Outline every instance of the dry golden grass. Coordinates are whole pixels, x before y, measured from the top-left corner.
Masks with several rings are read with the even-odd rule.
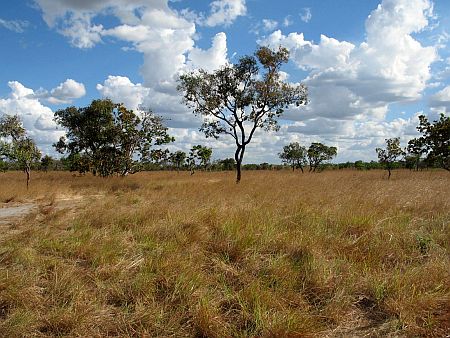
[[[125,178],[72,177],[69,173],[34,174],[30,189],[26,191],[23,175],[16,173],[0,174],[0,203],[37,201],[40,206],[35,213],[14,226],[14,233],[3,230],[4,241],[0,240],[0,336],[71,336],[98,337],[103,336],[250,337],[444,336],[449,334],[450,292],[449,268],[450,214],[450,174],[439,171],[414,172],[395,171],[389,182],[382,171],[331,171],[317,174],[282,172],[244,172],[242,184],[234,184],[234,173],[141,173]]]

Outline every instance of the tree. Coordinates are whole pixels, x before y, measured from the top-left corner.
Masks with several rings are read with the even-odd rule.
[[[441,113],[439,120],[433,121],[433,123],[429,122],[427,117],[423,115],[419,115],[419,125],[416,129],[423,134],[421,137],[411,140],[415,146],[420,147],[422,151],[422,154],[426,154],[426,159],[428,163],[436,164],[440,167],[450,172],[450,116],[446,116]]]
[[[53,164],[54,160],[51,156],[47,155],[45,155],[45,156],[41,158],[41,169],[45,171],[46,172],[48,171],[49,167]]]
[[[379,163],[383,165],[386,170],[388,170],[388,180],[391,176],[391,170],[393,169],[395,161],[401,156],[405,154],[400,145],[400,137],[394,138],[386,139],[386,149],[376,148],[377,156],[378,154]]]
[[[309,171],[315,172],[323,162],[330,160],[337,155],[337,148],[332,146],[327,146],[321,143],[312,143],[307,151],[307,155],[309,163]]]
[[[68,153],[69,157],[82,159],[84,169],[87,162],[90,171],[103,177],[116,173],[122,176],[139,171],[141,161],[151,161],[152,147],[157,146],[173,141],[173,138],[169,136],[161,118],[149,110],[134,112],[128,109],[122,104],[116,104],[107,98],[102,100],[93,100],[89,106],[81,108],[71,107],[56,111],[55,116],[55,121],[66,129],[66,137],[62,137],[54,146],[61,153]]]
[[[303,85],[292,85],[282,80],[279,68],[288,61],[289,53],[287,49],[280,47],[276,52],[266,47],[259,47],[254,56],[243,56],[237,64],[228,64],[211,73],[201,69],[180,76],[178,90],[183,92],[184,102],[191,108],[195,114],[203,117],[204,121],[200,129],[208,137],[219,138],[220,135],[225,134],[233,138],[236,145],[235,156],[237,174],[236,178],[237,184],[241,179],[241,167],[247,145],[251,142],[256,130],[260,128],[267,130],[279,130],[277,120],[282,114],[285,108],[293,104],[299,106],[307,103],[307,88]]]
[[[415,138],[417,139],[412,139],[408,142],[407,149],[406,147],[407,153],[405,159],[407,168],[408,167],[413,168],[417,171],[419,170],[419,166],[422,158],[422,155],[426,153],[423,142],[422,140]]]
[[[178,172],[185,163],[186,159],[187,156],[185,152],[181,151],[177,151],[175,152],[170,154],[169,158],[171,163],[175,167]]]
[[[221,169],[226,171],[230,171],[235,169],[236,163],[234,158],[228,158],[221,160],[217,163],[221,166]]]
[[[288,164],[291,166],[293,171],[297,168],[300,168],[303,174],[303,166],[306,165],[306,158],[307,152],[306,148],[302,146],[297,142],[293,142],[283,147],[283,152],[279,153],[279,157],[283,160],[281,161]]]
[[[158,169],[162,169],[166,168],[168,163],[170,160],[170,151],[167,149],[154,149],[150,151],[150,157],[144,162],[152,162]]]
[[[19,117],[18,116],[4,115],[0,120],[0,138],[4,138],[6,140],[0,142],[0,161],[3,158],[16,163],[20,169],[22,169],[26,174],[27,190],[29,186],[32,165],[41,158],[41,153],[32,139],[26,135],[26,132]]]
[[[194,171],[197,166],[201,166],[202,167],[206,170],[210,162],[212,154],[212,148],[209,148],[205,146],[200,145],[196,145],[191,148],[189,155],[188,160],[189,167],[191,168],[191,175],[194,174]]]

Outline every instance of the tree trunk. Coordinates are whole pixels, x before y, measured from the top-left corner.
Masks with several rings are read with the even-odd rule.
[[[236,174],[237,172],[236,178],[236,182],[237,184],[240,183],[241,177],[241,162],[238,161],[236,167]]]
[[[241,146],[238,145],[238,146],[235,153],[236,169],[236,182],[237,184],[240,183],[241,179],[241,166],[245,149],[245,147]]]
[[[27,178],[27,183],[26,181],[27,185],[27,191],[29,187],[30,175],[30,170],[31,169],[27,168],[25,170]]]

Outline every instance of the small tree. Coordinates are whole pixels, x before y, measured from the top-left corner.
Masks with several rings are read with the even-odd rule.
[[[417,171],[419,170],[419,166],[422,158],[422,155],[426,153],[423,142],[422,140],[415,138],[417,139],[411,139],[408,143],[407,147],[406,148],[407,153],[405,156],[406,166]]]
[[[301,146],[298,142],[294,142],[283,147],[283,152],[279,153],[279,157],[283,160],[281,161],[288,164],[292,167],[293,172],[297,168],[301,169],[302,173],[304,172],[303,167],[306,163],[306,158],[307,152],[306,147]]]
[[[181,151],[177,151],[175,152],[170,154],[169,159],[172,164],[176,169],[178,173],[180,169],[185,163],[186,159],[187,156],[185,152]]]
[[[236,163],[234,158],[225,158],[227,159],[220,160],[218,163],[221,167],[222,170],[229,171],[234,170],[236,166]]]
[[[392,170],[397,159],[405,154],[400,145],[400,137],[394,138],[386,139],[386,149],[376,148],[377,156],[378,154],[379,163],[383,165],[386,170],[388,170],[388,180],[391,176],[391,170]]]
[[[318,169],[320,165],[326,161],[330,160],[337,155],[337,148],[332,146],[327,146],[321,143],[312,143],[307,151],[307,155],[309,163],[309,172],[313,171],[314,173]]]
[[[47,172],[51,165],[53,164],[54,160],[51,156],[47,155],[46,155],[41,158],[41,169]]]
[[[285,108],[293,104],[298,106],[307,103],[307,91],[305,85],[292,85],[282,80],[279,68],[288,61],[289,53],[287,49],[280,47],[276,52],[266,47],[259,47],[254,56],[243,56],[237,64],[228,64],[211,73],[204,70],[195,71],[180,76],[178,90],[183,92],[185,103],[193,109],[194,114],[204,117],[204,122],[200,129],[208,137],[219,138],[220,135],[226,134],[233,138],[236,145],[235,157],[237,174],[236,178],[237,184],[241,179],[241,167],[247,145],[250,143],[256,130],[260,128],[267,130],[279,130],[277,119],[281,116]]]
[[[40,159],[41,153],[32,139],[28,137],[20,119],[18,116],[4,115],[0,120],[0,138],[4,138],[6,140],[0,142],[0,159],[4,158],[17,164],[19,168],[23,170],[26,174],[27,189],[28,189],[30,180],[32,165]]]
[[[205,146],[200,145],[196,145],[191,148],[188,159],[188,163],[191,170],[191,175],[194,174],[194,171],[197,166],[203,167],[205,171],[206,170],[210,162],[212,154],[212,148],[209,148]]]
[[[115,104],[109,99],[103,100],[94,100],[89,106],[82,108],[71,107],[55,112],[55,121],[67,130],[67,138],[63,137],[54,145],[59,153],[68,153],[71,157],[76,158],[78,154],[83,160],[87,160],[90,171],[104,177],[116,173],[122,176],[138,171],[142,162],[151,161],[153,147],[174,141],[167,133],[167,128],[163,125],[161,117],[155,115],[148,110],[136,113],[121,104]]]

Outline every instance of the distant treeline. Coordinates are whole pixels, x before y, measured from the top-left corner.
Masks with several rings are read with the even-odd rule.
[[[78,166],[73,163],[70,158],[66,158],[54,159],[49,156],[44,156],[41,161],[37,161],[32,164],[32,169],[40,171],[62,171],[79,172]],[[318,169],[319,171],[328,170],[337,170],[344,169],[363,170],[384,169],[384,165],[376,161],[367,162],[359,160],[354,162],[330,163],[323,163]],[[192,167],[187,163],[179,167],[175,164],[168,161],[160,163],[141,163],[141,171],[192,171]],[[226,159],[213,161],[206,166],[198,165],[195,170],[206,171],[234,171],[236,167],[235,161],[232,157]],[[393,168],[396,169],[422,170],[426,169],[439,168],[438,164],[421,161],[417,167],[415,160],[405,160],[393,162]],[[291,166],[287,164],[273,164],[265,162],[257,164],[254,163],[241,165],[243,170],[291,170]],[[4,172],[9,171],[22,170],[19,164],[15,162],[0,161],[0,171]]]

